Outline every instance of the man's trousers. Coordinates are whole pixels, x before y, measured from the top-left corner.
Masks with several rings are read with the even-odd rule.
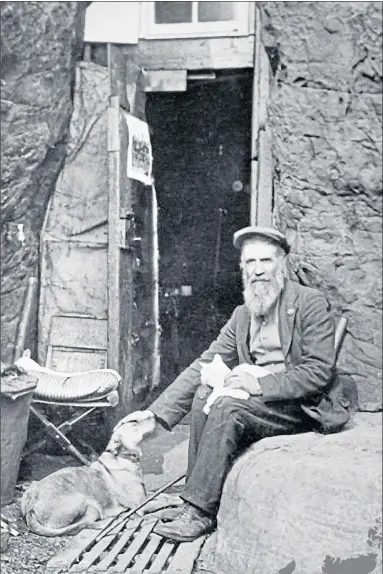
[[[234,399],[230,397],[220,397],[213,403],[208,416],[202,411],[211,389],[201,385],[197,390],[192,405],[188,459],[188,466],[185,489],[181,497],[186,501],[198,507],[207,513],[214,516],[217,514],[224,482],[232,463],[242,450],[254,442],[264,438],[284,434],[294,434],[311,430],[310,425],[311,420],[304,412],[297,401],[264,402],[262,398],[254,396],[246,400]]]

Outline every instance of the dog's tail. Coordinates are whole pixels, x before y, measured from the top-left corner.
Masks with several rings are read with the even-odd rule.
[[[39,520],[34,510],[29,510],[25,516],[25,521],[30,531],[38,535],[47,537],[66,536],[75,535],[83,529],[88,527],[92,525],[92,522],[85,516],[76,522],[64,527],[60,528],[52,528],[48,526],[44,526]]]

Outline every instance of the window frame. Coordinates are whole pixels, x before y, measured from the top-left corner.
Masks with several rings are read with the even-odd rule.
[[[235,11],[235,20],[226,21],[199,22],[193,21],[189,23],[155,24],[155,1],[148,2],[141,2],[141,15],[140,38],[145,39],[174,39],[208,37],[220,37],[247,36],[251,34],[251,6],[254,2],[243,1],[233,2]],[[198,0],[192,0],[192,20],[198,15]]]

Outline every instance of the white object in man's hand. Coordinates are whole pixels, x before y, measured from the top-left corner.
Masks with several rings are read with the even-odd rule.
[[[222,358],[219,354],[215,354],[212,362],[210,363],[200,362],[201,368],[201,384],[209,386],[213,388],[224,387],[224,382],[225,376],[231,372],[230,368],[223,362]]]
[[[140,423],[146,421],[150,419],[154,419],[154,414],[152,411],[148,410],[143,410],[145,411],[136,411],[132,413],[129,414],[120,420],[114,428],[114,432],[115,431],[123,425],[127,423],[135,422]]]
[[[253,396],[261,395],[262,391],[258,379],[268,374],[268,371],[261,367],[255,365],[241,364],[234,368],[225,378],[225,387],[233,389],[241,389],[246,391]]]

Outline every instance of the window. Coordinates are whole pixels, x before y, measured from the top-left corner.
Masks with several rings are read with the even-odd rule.
[[[191,1],[157,1],[142,3],[143,10],[142,15],[142,38],[170,38],[216,36],[236,36],[249,35],[249,2]]]

